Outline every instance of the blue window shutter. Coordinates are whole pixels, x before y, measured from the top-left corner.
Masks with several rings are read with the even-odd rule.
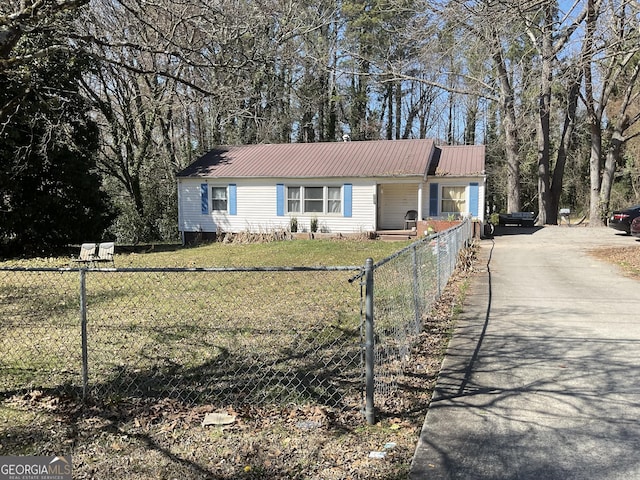
[[[429,216],[434,217],[438,217],[438,195],[439,185],[436,183],[430,183],[429,200]]]
[[[470,200],[469,211],[473,217],[477,217],[479,213],[479,184],[475,182],[469,183],[470,190],[469,194]]]
[[[204,214],[208,214],[209,209],[208,208],[208,184],[204,183],[205,184],[201,184],[200,188],[201,192],[201,213]]]
[[[284,216],[285,212],[285,188],[284,184],[276,184],[277,202],[277,216]]]
[[[237,185],[235,184],[229,184],[228,186],[229,204],[229,214],[232,215],[237,215]]]
[[[352,184],[344,184],[343,188],[344,192],[344,217],[352,217],[352,203],[353,189]]]

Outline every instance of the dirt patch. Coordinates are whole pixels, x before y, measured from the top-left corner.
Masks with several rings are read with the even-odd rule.
[[[211,406],[187,407],[173,400],[116,399],[111,403],[90,405],[83,409],[74,398],[61,398],[42,391],[34,391],[5,398],[0,404],[0,455],[31,455],[72,454],[74,478],[113,479],[201,478],[206,479],[406,479],[417,440],[453,327],[456,310],[461,301],[465,285],[474,271],[467,257],[464,271],[455,274],[429,318],[411,355],[412,371],[408,372],[395,397],[383,406],[384,414],[374,426],[367,425],[361,412],[340,410],[316,406],[287,405],[264,408]],[[229,425],[202,426],[205,415],[214,412],[224,412],[236,418]]]

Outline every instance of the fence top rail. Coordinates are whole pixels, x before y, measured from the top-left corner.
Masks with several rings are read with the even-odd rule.
[[[112,268],[100,268],[87,266],[73,267],[34,267],[0,266],[0,271],[15,272],[69,272],[74,271],[97,272],[274,272],[285,271],[292,272],[335,271],[345,271],[358,272],[349,281],[350,283],[364,276],[364,266],[267,266],[259,267],[255,266],[239,267],[235,266],[225,267],[134,267]],[[467,218],[460,224],[440,232],[421,238],[409,245],[387,257],[375,263],[372,268],[376,269],[380,267],[406,252],[449,232],[463,227],[471,219]]]
[[[0,271],[39,272],[75,272],[79,271],[94,272],[202,272],[272,272],[285,271],[290,272],[303,271],[361,271],[363,266],[274,266],[252,267],[140,267],[106,268],[80,267],[81,268],[65,267],[4,267],[0,266]]]

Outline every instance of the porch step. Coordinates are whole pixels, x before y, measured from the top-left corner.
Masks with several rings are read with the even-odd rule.
[[[416,238],[417,234],[415,230],[385,230],[376,232],[376,238],[380,240],[387,241],[398,241],[411,240]]]

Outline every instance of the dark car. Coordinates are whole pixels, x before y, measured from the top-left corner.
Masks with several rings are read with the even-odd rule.
[[[631,222],[630,231],[631,235],[635,236],[636,237],[640,237],[640,216],[638,216]]]
[[[631,223],[635,218],[640,216],[640,205],[636,205],[625,209],[613,211],[609,217],[608,226],[620,231],[630,234],[631,232]]]

